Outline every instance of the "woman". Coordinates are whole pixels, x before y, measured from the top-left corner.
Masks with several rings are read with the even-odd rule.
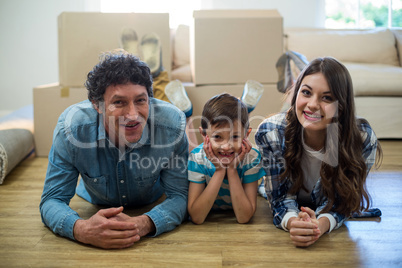
[[[262,154],[264,168],[267,174],[265,182],[265,190],[273,212],[275,225],[289,232],[294,245],[306,247],[314,243],[325,233],[340,227],[345,220],[353,214],[368,210],[370,203],[370,197],[365,187],[366,178],[375,161],[378,144],[376,136],[366,120],[356,118],[352,81],[347,68],[334,58],[326,57],[316,59],[309,63],[299,76],[296,82],[290,109],[285,113],[281,113],[268,118],[260,125],[255,138]],[[382,155],[380,147],[378,150],[377,165]]]

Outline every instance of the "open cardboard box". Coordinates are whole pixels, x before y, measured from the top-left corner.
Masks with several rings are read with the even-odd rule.
[[[60,85],[65,86],[83,87],[88,73],[98,62],[101,53],[115,49],[121,48],[120,39],[122,28],[129,27],[136,31],[139,44],[144,35],[152,32],[157,34],[160,38],[162,51],[162,63],[169,76],[171,71],[171,59],[170,38],[169,17],[169,13],[111,13],[81,12],[62,12],[58,18],[59,56],[59,77]]]

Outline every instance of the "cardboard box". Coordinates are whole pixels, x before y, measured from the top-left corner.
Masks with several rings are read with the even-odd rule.
[[[196,85],[211,84],[243,84],[246,80],[251,79],[256,80],[262,83],[276,83],[277,79],[276,62],[283,52],[283,20],[279,13],[275,10],[200,10],[194,12],[194,24],[190,32],[190,42],[192,75],[193,81]]]
[[[193,115],[191,118],[197,138],[199,143],[201,143],[202,139],[198,129],[200,125],[202,112],[205,103],[212,97],[225,92],[240,98],[242,95],[244,84],[228,85],[219,85],[199,86],[189,83],[184,84],[188,95],[193,105]],[[256,146],[254,137],[260,123],[266,118],[280,111],[282,107],[282,102],[284,95],[277,90],[276,85],[270,84],[264,84],[264,92],[259,102],[254,110],[249,115],[250,125],[252,128],[249,139],[253,146]]]
[[[63,87],[56,83],[34,87],[33,92],[34,120],[34,135],[36,154],[37,156],[44,157],[48,156],[52,143],[54,130],[60,115],[65,109],[74,104],[87,99],[87,90],[83,87]]]
[[[171,59],[170,38],[169,17],[169,13],[120,13],[62,12],[58,18],[59,54],[59,77],[60,85],[82,87],[86,79],[87,73],[99,62],[99,55],[103,52],[112,50],[120,47],[120,38],[121,32],[124,27],[130,27],[136,31],[139,42],[140,43],[143,35],[154,32],[160,37],[162,50],[162,63],[165,69],[170,75],[171,67]]]

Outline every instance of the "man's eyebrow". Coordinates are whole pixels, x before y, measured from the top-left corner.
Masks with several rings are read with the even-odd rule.
[[[113,95],[111,99],[113,100],[116,99],[124,99],[125,97],[126,96],[117,95]]]
[[[138,95],[137,94],[136,98],[141,97],[148,96],[148,94],[146,93],[142,93]]]
[[[118,95],[113,95],[111,99],[111,100],[118,99],[124,99],[128,97],[126,96],[120,95],[116,94]],[[137,98],[147,96],[147,95],[146,93],[142,93],[136,96],[134,97]]]

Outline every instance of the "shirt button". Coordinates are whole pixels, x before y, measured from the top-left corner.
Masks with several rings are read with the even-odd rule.
[[[123,194],[122,198],[126,198],[125,194],[124,196]]]
[[[92,180],[96,183],[97,181],[97,179]]]
[[[123,184],[124,182],[124,180],[122,180],[119,182]]]

